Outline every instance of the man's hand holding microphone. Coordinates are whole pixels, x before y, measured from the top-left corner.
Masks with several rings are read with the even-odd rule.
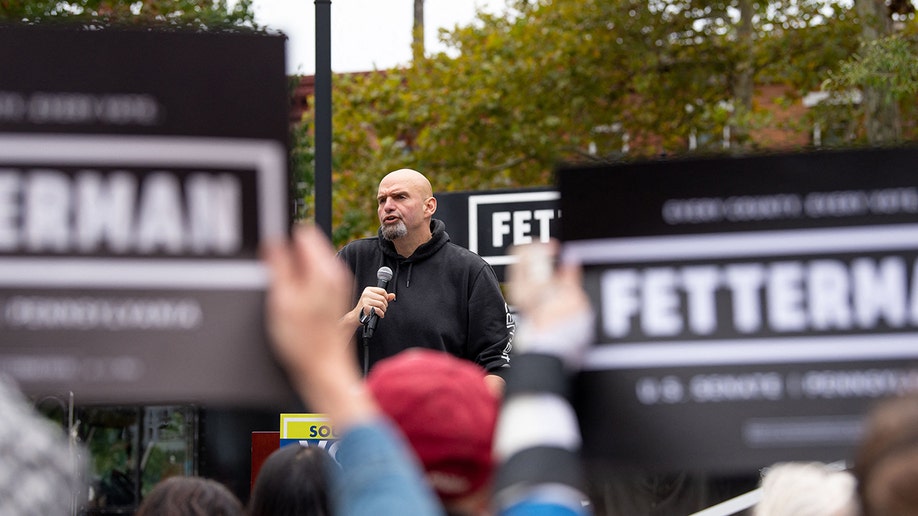
[[[384,318],[389,303],[395,299],[395,294],[386,291],[388,283],[393,278],[393,271],[388,267],[382,266],[377,272],[377,285],[365,287],[355,307],[342,318],[342,324],[349,324],[355,328],[364,324],[364,338],[371,338],[379,318]]]

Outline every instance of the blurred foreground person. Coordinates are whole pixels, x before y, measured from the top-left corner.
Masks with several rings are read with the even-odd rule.
[[[245,509],[237,497],[224,485],[214,480],[198,477],[174,476],[160,481],[144,498],[134,516],[246,516]]]
[[[858,488],[864,516],[901,516],[918,514],[918,394],[910,395],[887,400],[879,404],[868,414],[865,431],[855,457],[854,472],[858,482]]]
[[[488,514],[493,473],[495,466],[492,456],[493,437],[500,401],[485,380],[486,371],[473,363],[442,352],[416,347],[380,361],[366,379],[367,385],[383,411],[391,418],[405,436],[424,468],[426,477],[450,515],[469,516]]]
[[[753,510],[753,516],[858,516],[859,512],[856,490],[856,481],[850,472],[820,462],[790,462],[775,464],[767,469],[761,481],[761,499]]]
[[[82,449],[69,444],[60,427],[37,412],[12,381],[0,374],[0,514],[15,516],[64,516],[76,513],[75,509],[80,500],[85,500],[85,461]]]
[[[338,516],[441,515],[443,511],[407,444],[388,418],[381,411],[362,379],[360,370],[349,343],[354,328],[339,323],[340,316],[349,309],[353,278],[345,265],[339,260],[325,235],[314,226],[302,226],[295,229],[292,242],[276,242],[265,246],[264,254],[271,276],[266,305],[266,321],[274,350],[287,370],[292,384],[310,410],[327,414],[340,436],[336,458],[341,467],[341,474],[333,476],[332,493],[333,510]]]
[[[331,511],[329,477],[338,466],[326,450],[317,446],[303,446],[296,443],[281,447],[270,454],[259,471],[249,499],[249,516],[327,516],[335,514]]]
[[[515,337],[514,365],[506,376],[506,389],[495,436],[495,451],[499,464],[492,504],[495,513],[505,516],[539,515],[544,516],[577,516],[591,513],[587,499],[587,487],[579,454],[581,439],[577,418],[569,399],[571,375],[579,369],[583,353],[594,340],[594,313],[582,285],[580,265],[562,263],[556,268],[558,242],[517,247],[512,251],[518,260],[509,269],[508,298],[518,311],[518,331]]]
[[[346,305],[351,282],[347,269],[336,259],[325,236],[312,226],[296,229],[292,245],[281,243],[267,246],[265,256],[272,273],[267,303],[267,319],[275,350],[307,405],[313,410],[327,414],[341,436],[336,457],[343,470],[333,489],[336,514],[397,515],[444,514],[410,449],[379,405],[392,403],[383,393],[377,403],[361,376],[348,344],[351,328],[338,322],[341,306]],[[494,438],[499,468],[495,482],[495,496],[490,502],[496,515],[589,515],[579,457],[580,434],[576,418],[567,398],[568,375],[576,368],[583,350],[591,342],[594,316],[580,282],[580,268],[565,265],[556,273],[551,264],[557,248],[535,245],[523,251],[520,268],[511,279],[524,318],[528,318],[520,356],[522,367],[510,369],[505,402],[501,409]],[[451,456],[462,446],[477,467],[488,461],[480,440],[458,435],[466,427],[456,424],[454,436],[438,434],[424,446],[417,446],[424,457]],[[440,488],[474,489],[487,476],[464,476],[465,466],[454,464],[435,472],[433,483]],[[465,417],[482,420],[486,430],[489,417],[472,409]],[[420,365],[409,352],[396,367]],[[368,383],[393,381],[384,368],[376,379],[368,378]],[[479,385],[481,372],[475,372],[464,385]],[[462,509],[475,514],[485,514],[486,509],[473,506]],[[435,404],[441,400],[432,395],[420,402]],[[439,417],[455,417],[445,405]],[[414,378],[405,371],[401,382],[409,382]],[[408,412],[410,399],[399,408]],[[431,429],[437,424],[427,420]],[[422,430],[424,421],[415,425]]]

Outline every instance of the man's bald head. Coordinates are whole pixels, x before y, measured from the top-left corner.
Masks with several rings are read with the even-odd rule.
[[[389,173],[380,182],[377,194],[377,210],[383,237],[395,243],[397,251],[403,256],[410,256],[418,246],[430,240],[432,233],[430,226],[432,216],[436,210],[437,203],[432,194],[432,187],[429,181],[423,174],[411,169],[400,169]]]
[[[422,174],[416,170],[404,168],[393,171],[384,176],[380,183],[380,191],[385,186],[396,184],[400,184],[412,189],[425,198],[432,197],[433,193],[430,181]]]

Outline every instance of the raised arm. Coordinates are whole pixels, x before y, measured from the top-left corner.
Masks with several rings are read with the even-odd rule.
[[[358,366],[348,345],[353,330],[339,323],[340,315],[348,310],[352,279],[347,267],[337,259],[333,249],[321,231],[311,226],[296,228],[292,243],[276,242],[266,245],[263,254],[272,275],[266,303],[268,329],[276,353],[288,372],[291,382],[310,409],[328,415],[340,436],[337,458],[343,470],[332,494],[338,514],[376,516],[404,514],[442,514],[442,510],[407,445],[383,415],[362,381]]]
[[[504,402],[499,416],[495,439],[495,452],[500,464],[495,486],[494,509],[501,516],[534,514],[573,515],[590,514],[579,454],[581,439],[576,416],[569,400],[569,377],[579,366],[583,351],[592,340],[594,316],[587,297],[581,286],[580,268],[575,265],[562,265],[556,270],[553,265],[557,251],[557,243],[534,244],[514,249],[519,261],[509,269],[509,299],[517,308],[519,317],[513,365],[508,372]]]

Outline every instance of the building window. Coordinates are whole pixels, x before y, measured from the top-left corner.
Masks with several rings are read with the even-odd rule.
[[[836,147],[849,144],[857,139],[859,128],[858,119],[855,112],[862,100],[862,95],[858,90],[834,95],[821,91],[808,93],[803,99],[803,104],[809,111],[808,115],[812,121],[811,144],[815,147]]]
[[[198,407],[186,405],[150,406],[105,406],[73,407],[72,417],[66,402],[56,397],[47,397],[36,402],[36,409],[66,428],[72,428],[71,433],[88,454],[89,474],[87,499],[79,501],[80,515],[97,516],[112,514],[132,514],[144,496],[162,479],[177,475],[188,476],[197,475]]]
[[[589,154],[600,159],[617,159],[627,155],[630,149],[629,142],[629,134],[623,128],[622,123],[614,123],[595,126],[591,131],[592,137],[588,147]]]

